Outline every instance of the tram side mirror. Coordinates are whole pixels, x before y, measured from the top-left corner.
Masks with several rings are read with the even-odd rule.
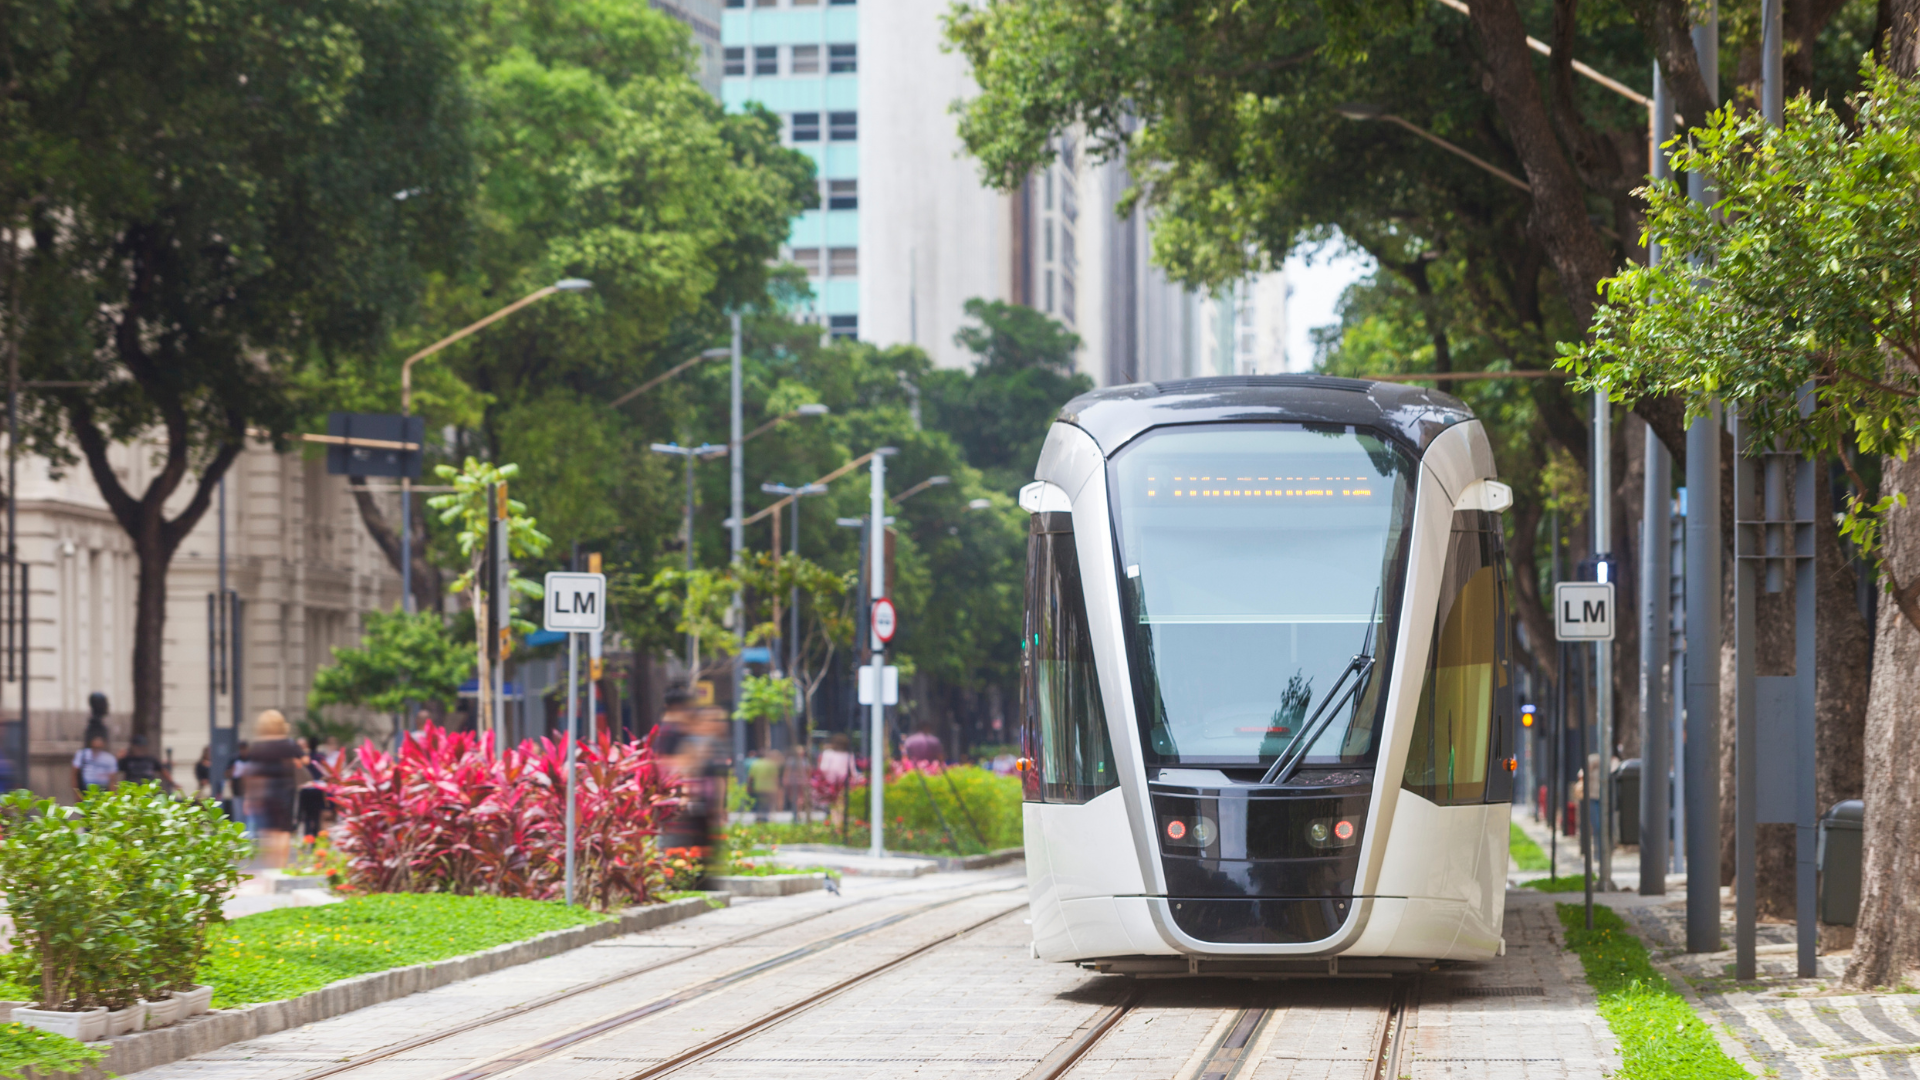
[[[1455,510],[1479,510],[1498,513],[1509,509],[1513,503],[1513,493],[1510,486],[1496,480],[1484,479],[1469,484],[1456,502]]]
[[[1019,493],[1019,505],[1030,514],[1046,512],[1072,512],[1072,502],[1062,488],[1046,481],[1034,481],[1022,487]]]

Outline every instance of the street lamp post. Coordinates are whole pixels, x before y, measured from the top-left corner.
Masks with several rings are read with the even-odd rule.
[[[411,371],[413,364],[548,296],[563,292],[580,292],[592,288],[592,282],[579,278],[567,278],[537,290],[417,352],[403,360],[401,367],[401,413],[404,418],[411,413]],[[411,502],[410,479],[403,468],[400,480],[401,496],[401,565],[403,610],[411,614],[415,608],[411,590]]]
[[[799,512],[801,499],[807,496],[825,494],[829,490],[825,484],[809,483],[796,487],[775,483],[762,483],[761,490],[766,493],[791,497],[791,526],[790,553],[797,558],[799,554]],[[790,633],[784,652],[788,653],[785,665],[786,673],[791,675],[797,665],[799,638],[798,590],[796,585],[790,591],[789,603]]]
[[[690,573],[695,565],[693,519],[695,499],[694,476],[694,464],[700,458],[721,448],[708,443],[695,447],[683,447],[677,444],[655,443],[650,446],[651,452],[681,457],[685,464],[685,511],[684,515],[685,545],[685,569]],[[693,635],[689,633],[686,656],[689,666],[689,691],[698,674],[694,668]]]
[[[889,750],[885,726],[884,673],[887,644],[874,631],[871,615],[868,622],[872,655],[870,766],[870,854],[877,857],[885,855],[884,834],[884,789]],[[891,447],[877,448],[871,459],[870,524],[868,530],[871,592],[870,607],[887,596],[885,557],[885,460],[898,451]]]
[[[928,478],[904,490],[890,500],[892,504],[898,505],[917,494],[932,487],[949,485],[952,479],[945,475],[937,475]]]

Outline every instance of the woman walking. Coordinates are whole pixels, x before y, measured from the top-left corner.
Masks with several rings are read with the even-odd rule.
[[[255,736],[245,754],[245,794],[243,803],[247,820],[255,835],[263,866],[272,869],[282,868],[287,860],[294,806],[294,793],[306,782],[308,757],[305,748],[291,738],[290,726],[282,713],[272,709],[262,712],[256,721]]]

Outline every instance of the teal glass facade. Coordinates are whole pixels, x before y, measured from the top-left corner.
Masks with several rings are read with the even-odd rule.
[[[820,187],[820,206],[794,218],[787,242],[787,257],[807,270],[815,295],[813,311],[796,313],[816,320],[836,335],[857,336],[859,311],[858,8],[854,3],[784,0],[729,0],[721,21],[724,58],[722,102],[735,111],[754,101],[782,117],[784,142],[815,160]]]

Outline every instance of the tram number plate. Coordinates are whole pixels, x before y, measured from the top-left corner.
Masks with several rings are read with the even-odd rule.
[[[1561,582],[1555,586],[1555,616],[1556,636],[1559,641],[1612,641],[1615,636],[1616,608],[1614,583],[1576,582]]]

